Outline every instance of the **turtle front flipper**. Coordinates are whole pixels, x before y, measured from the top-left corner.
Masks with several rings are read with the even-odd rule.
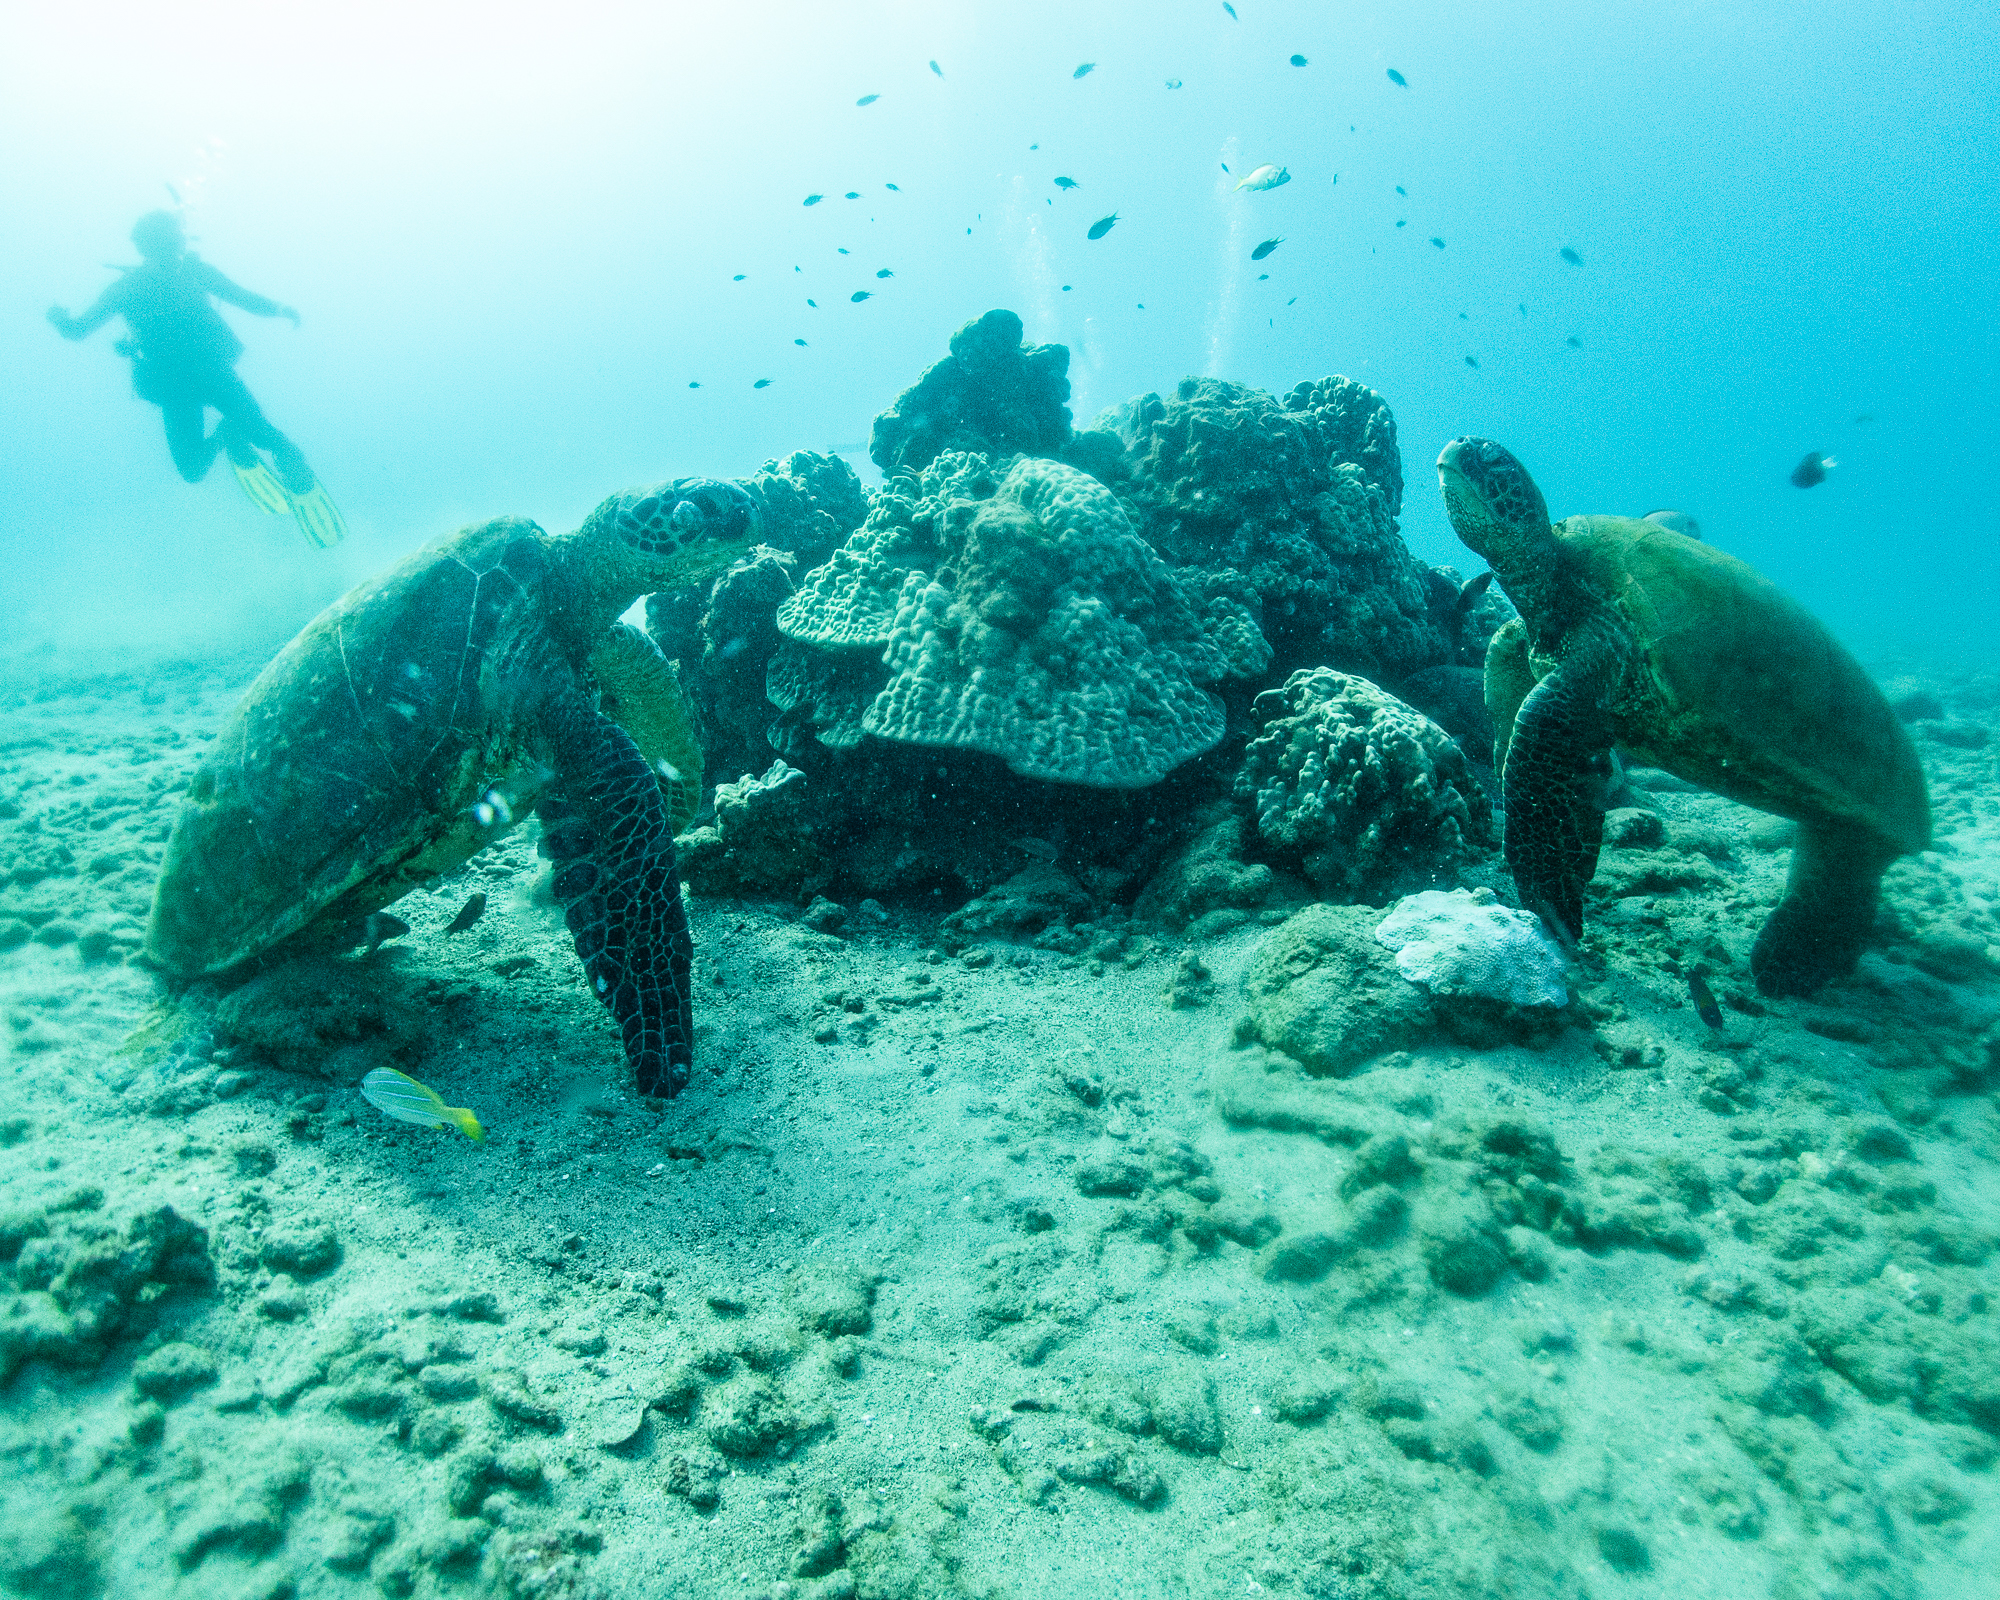
[[[1507,753],[1520,707],[1536,684],[1526,629],[1519,616],[1507,620],[1490,638],[1484,662],[1483,698],[1495,735],[1491,756],[1496,775],[1504,775]]]
[[[1582,892],[1595,872],[1602,835],[1602,804],[1613,736],[1609,711],[1615,677],[1607,651],[1587,648],[1574,651],[1522,701],[1504,757],[1505,858],[1525,907],[1558,922],[1572,939],[1582,934]]]
[[[672,823],[655,773],[625,731],[580,700],[563,700],[549,712],[557,775],[553,791],[537,807],[545,828],[540,851],[557,866],[553,883],[591,990],[617,1019],[640,1094],[672,1098],[686,1085],[692,1065],[691,938],[677,873]]]
[[[1774,997],[1804,997],[1852,971],[1873,926],[1883,873],[1901,851],[1869,829],[1850,822],[1820,819],[1799,822],[1785,895],[1758,936],[1751,954],[1751,969],[1760,993]]]
[[[630,735],[647,761],[654,767],[667,799],[673,832],[677,835],[691,823],[700,804],[703,776],[703,753],[697,730],[697,713],[673,663],[669,662],[646,634],[622,622],[613,626],[592,652],[588,664],[602,691],[601,709]]]

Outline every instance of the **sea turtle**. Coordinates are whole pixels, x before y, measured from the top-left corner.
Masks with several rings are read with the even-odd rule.
[[[1786,893],[1755,942],[1750,964],[1761,992],[1800,996],[1851,970],[1873,922],[1882,874],[1895,857],[1927,848],[1932,829],[1923,773],[1911,740],[1876,685],[1819,621],[1744,562],[1655,522],[1607,516],[1575,516],[1552,526],[1541,494],[1518,459],[1493,441],[1465,437],[1446,445],[1437,463],[1449,516],[1462,542],[1487,559],[1521,615],[1495,634],[1486,659],[1486,690],[1506,813],[1505,857],[1525,903],[1578,935],[1584,887],[1594,872],[1600,839],[1603,781],[1612,747],[1731,799],[1798,823]]]
[[[542,853],[557,864],[553,882],[592,990],[616,1018],[642,1094],[672,1096],[686,1083],[692,1059],[690,940],[672,844],[699,794],[699,752],[674,672],[644,635],[616,620],[639,595],[712,572],[749,548],[756,520],[752,497],[732,483],[689,478],[605,499],[574,534],[553,538],[528,519],[501,518],[440,538],[335,602],[284,648],[248,689],[194,775],[167,845],[147,935],[148,954],[183,979],[225,973],[291,939],[302,945],[336,942],[371,912],[460,864],[534,808],[543,821]]]

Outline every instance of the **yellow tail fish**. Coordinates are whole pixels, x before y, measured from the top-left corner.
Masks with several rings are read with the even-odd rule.
[[[372,1104],[392,1118],[421,1126],[456,1128],[474,1142],[484,1142],[487,1135],[471,1109],[449,1107],[434,1090],[412,1077],[395,1069],[378,1068],[366,1073],[360,1085],[360,1092]]]

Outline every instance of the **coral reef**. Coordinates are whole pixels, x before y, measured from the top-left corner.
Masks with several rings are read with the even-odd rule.
[[[1491,807],[1455,741],[1426,718],[1365,679],[1322,668],[1294,673],[1281,688],[1258,695],[1252,712],[1259,726],[1246,748],[1234,785],[1237,798],[1252,808],[1263,845],[1278,862],[1297,868],[1323,895],[1377,900],[1437,883],[1491,843]]]
[[[957,748],[996,756],[1022,777],[1098,787],[1143,788],[1222,739],[1222,702],[1201,687],[1267,660],[1247,615],[1226,603],[1198,611],[1175,579],[1133,530],[1114,496],[1090,476],[1056,462],[1023,458],[987,496],[966,500],[949,494],[962,481],[977,495],[987,477],[972,457],[953,457],[919,479],[907,530],[891,511],[869,525],[779,608],[778,627],[791,641],[855,655],[880,648],[885,676],[858,719],[861,731],[892,742]],[[850,662],[819,667],[789,655],[773,662],[773,699],[832,733],[835,747],[851,737],[853,688],[862,681]]]
[[[1019,453],[1054,457],[1071,440],[1067,346],[1024,344],[1021,319],[1011,311],[996,309],[963,326],[950,337],[950,354],[933,365],[874,422],[869,455],[886,474],[922,470],[944,451],[964,451],[1002,457]]]
[[[799,559],[791,552],[762,545],[717,579],[701,614],[697,704],[704,747],[704,766],[720,778],[763,770],[774,756],[763,726],[770,719],[765,685],[772,658],[783,642],[775,624],[776,609],[795,587]]]
[[[763,774],[717,785],[714,798],[715,824],[691,830],[681,841],[681,869],[702,892],[771,891],[798,883],[815,856],[814,817],[806,774],[778,759]]]
[[[1278,671],[1323,663],[1390,682],[1447,660],[1450,644],[1433,612],[1425,574],[1396,533],[1403,484],[1393,420],[1379,394],[1346,378],[1299,384],[1282,401],[1263,391],[1214,379],[1186,379],[1170,400],[1153,393],[1124,403],[1098,420],[1126,443],[1134,478],[1119,489],[1130,498],[1138,528],[1171,563],[1200,569],[1205,595],[1223,594],[1248,608],[1274,649]]]
[[[868,517],[868,496],[850,466],[840,458],[803,450],[770,462],[743,484],[759,501],[758,547],[718,578],[651,594],[646,601],[647,630],[666,657],[677,662],[698,710],[708,773],[716,780],[763,769],[774,753],[763,737],[768,716],[763,700],[763,679],[770,657],[781,642],[770,618],[801,572],[821,562]]]

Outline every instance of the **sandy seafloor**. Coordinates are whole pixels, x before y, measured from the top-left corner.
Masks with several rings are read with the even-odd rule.
[[[1399,1052],[1346,1080],[1314,1079],[1236,1035],[1242,976],[1269,930],[1252,923],[1201,945],[1213,998],[1168,1006],[1179,941],[1124,939],[1111,962],[1000,943],[944,954],[933,917],[863,906],[832,936],[778,903],[695,901],[698,1061],[693,1087],[664,1108],[634,1098],[610,1022],[586,993],[525,829],[399,910],[415,931],[382,951],[301,963],[169,1013],[135,952],[179,788],[255,662],[15,679],[0,702],[0,1135],[1,1585],[39,1597],[426,1595],[1992,1596],[2000,1563],[1999,787],[2000,678],[1933,674],[1946,716],[1920,725],[1940,843],[1890,874],[1881,949],[1815,1002],[1758,1003],[1745,956],[1784,867],[1783,829],[1749,811],[1636,774],[1665,837],[1640,856],[1606,850],[1573,1020],[1547,1047]],[[485,1145],[384,1120],[352,1086],[382,1063],[401,1065],[486,1121]],[[1675,973],[1705,961],[1727,1015],[1712,1035]],[[492,901],[471,932],[439,933],[473,887]]]

